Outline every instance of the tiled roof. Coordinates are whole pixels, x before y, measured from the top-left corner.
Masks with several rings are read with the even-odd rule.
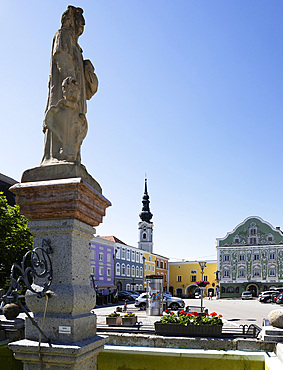
[[[121,240],[114,236],[99,236],[99,238],[107,240],[118,243],[126,245],[128,245],[122,241]]]

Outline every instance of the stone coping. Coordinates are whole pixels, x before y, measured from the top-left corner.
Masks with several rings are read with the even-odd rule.
[[[99,332],[99,335],[106,336],[109,338],[107,343],[110,345],[120,346],[124,346],[164,348],[168,349],[171,348],[196,349],[203,349],[207,350],[211,349],[218,350],[230,350],[257,351],[264,351],[275,352],[276,348],[276,342],[265,342],[260,340],[248,338],[247,339],[239,338],[234,339],[212,338],[177,337],[164,336],[130,333],[113,333],[105,331],[106,332]]]

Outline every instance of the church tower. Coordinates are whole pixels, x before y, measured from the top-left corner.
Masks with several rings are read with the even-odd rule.
[[[142,210],[139,216],[141,220],[138,224],[139,235],[138,248],[148,252],[151,253],[153,252],[153,223],[150,221],[153,216],[154,215],[150,212],[149,203],[150,203],[147,188],[147,179],[145,179],[145,185],[144,194],[142,200]]]

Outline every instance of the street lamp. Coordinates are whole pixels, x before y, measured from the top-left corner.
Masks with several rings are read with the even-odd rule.
[[[203,271],[206,266],[206,263],[208,262],[200,261],[199,263],[201,270],[201,279],[203,282]],[[201,288],[201,312],[203,312],[203,291]]]

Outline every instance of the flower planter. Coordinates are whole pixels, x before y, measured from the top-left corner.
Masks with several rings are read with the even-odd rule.
[[[134,317],[122,317],[122,325],[125,326],[134,326],[137,322],[137,316],[132,316]]]
[[[221,335],[222,331],[222,325],[189,325],[187,326],[176,323],[167,323],[155,322],[155,333],[158,334],[163,335],[186,336],[197,336],[206,337],[210,336],[212,337]]]
[[[122,321],[122,317],[121,316],[117,316],[115,317],[106,317],[106,324],[109,326],[114,326],[121,325]]]

